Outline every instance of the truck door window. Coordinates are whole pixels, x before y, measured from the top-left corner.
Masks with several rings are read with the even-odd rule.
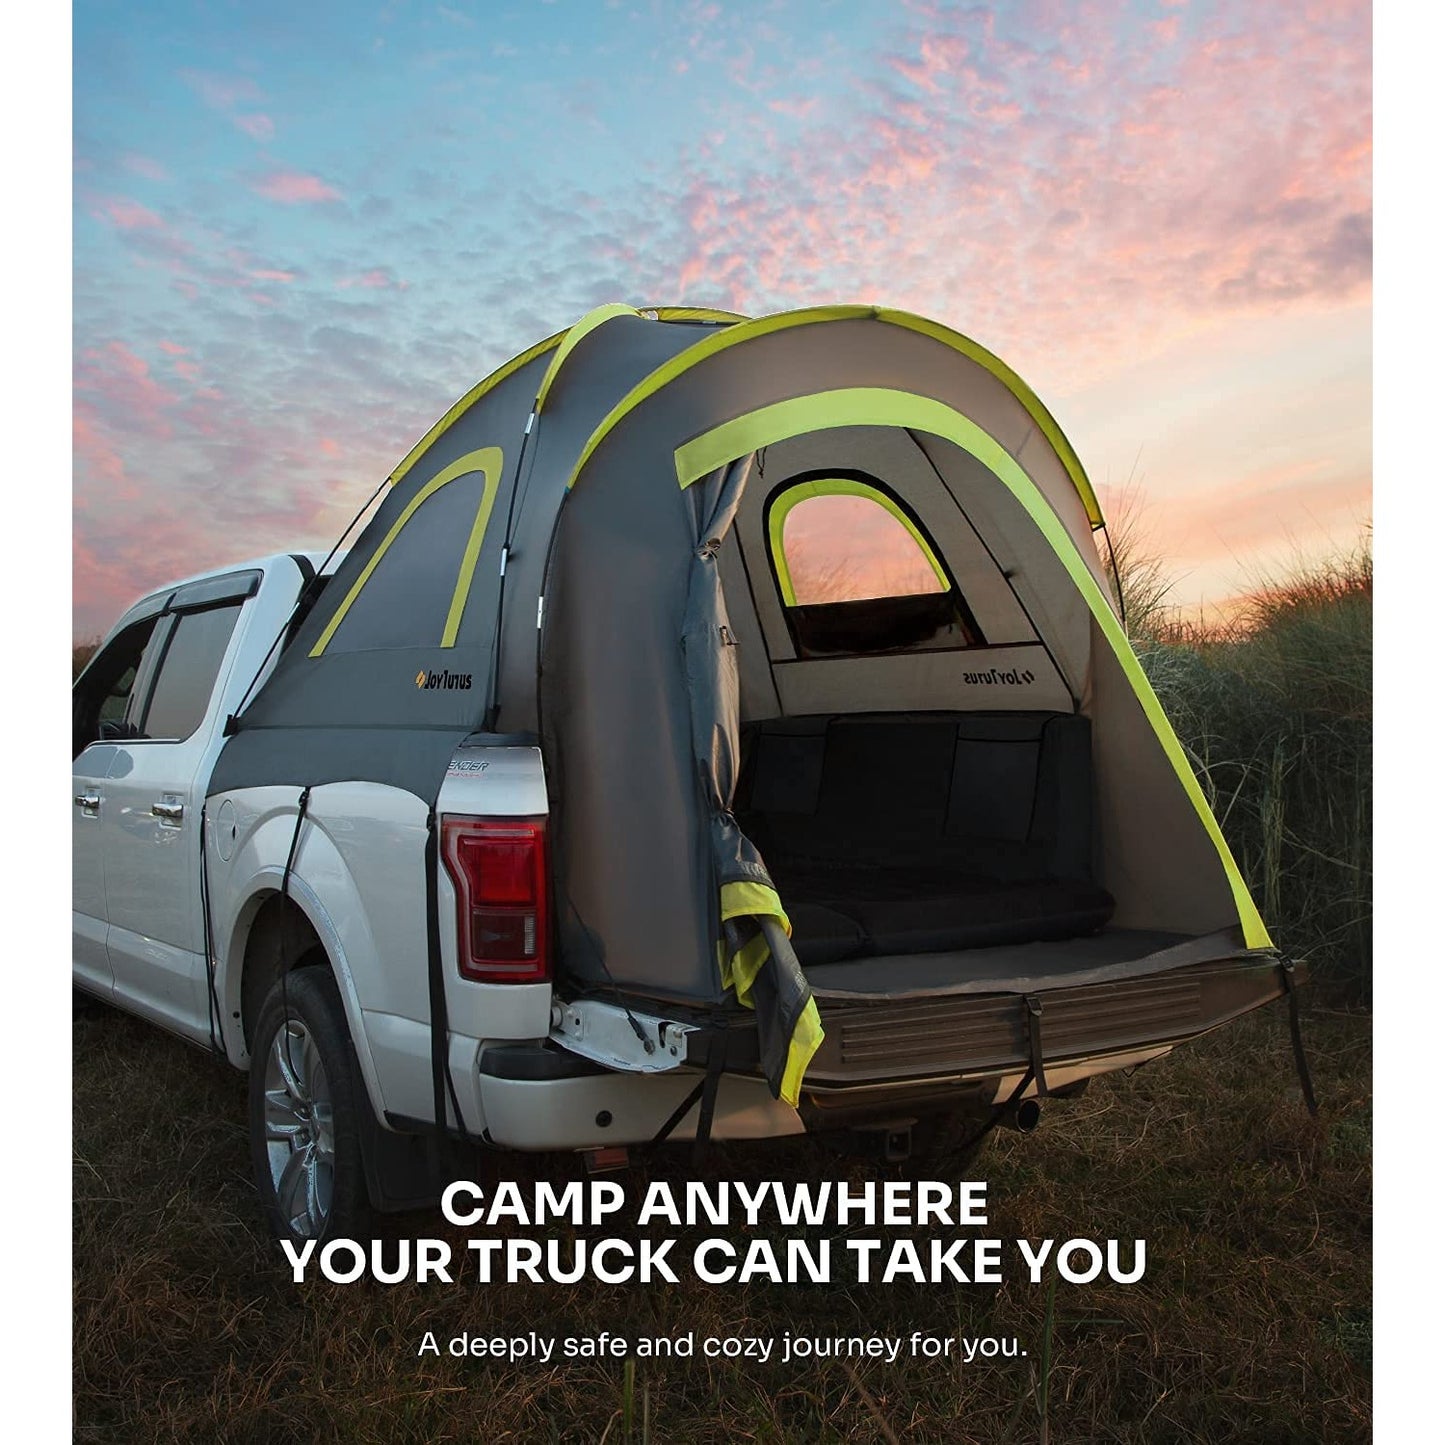
[[[140,735],[147,739],[181,741],[191,736],[206,717],[214,686],[242,605],[238,603],[181,614],[175,618],[146,711]]]
[[[136,623],[123,631],[93,657],[75,685],[73,695],[73,758],[91,743],[134,736],[135,732],[126,722],[142,659],[156,626],[157,618],[152,617]]]

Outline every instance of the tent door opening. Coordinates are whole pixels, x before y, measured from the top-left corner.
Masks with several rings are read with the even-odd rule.
[[[792,945],[816,995],[896,1000],[1025,977],[1050,983],[1072,973],[1124,968],[1188,941],[1189,934],[1152,927],[1116,927],[1097,820],[1094,724],[1081,703],[1091,664],[1088,636],[1057,626],[1048,595],[1062,570],[1042,539],[986,468],[946,472],[903,427],[836,427],[787,438],[757,452],[720,564],[729,624],[738,641],[740,770],[732,811],[768,869],[792,925]]]

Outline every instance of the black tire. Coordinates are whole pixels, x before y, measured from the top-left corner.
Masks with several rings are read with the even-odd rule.
[[[253,1170],[269,1227],[275,1238],[298,1240],[367,1237],[371,1222],[362,1155],[362,1114],[370,1105],[360,1080],[336,982],[327,967],[307,967],[291,972],[275,985],[261,1007],[251,1052],[249,1116]]]

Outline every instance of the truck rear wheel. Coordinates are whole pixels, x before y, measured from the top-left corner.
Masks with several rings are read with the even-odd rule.
[[[327,1240],[364,1234],[370,1219],[363,1167],[360,1110],[370,1106],[358,1084],[342,1005],[335,981],[325,967],[307,967],[282,976],[267,996],[258,1018],[251,1058],[249,1108],[253,1169],[270,1227],[277,1238]]]

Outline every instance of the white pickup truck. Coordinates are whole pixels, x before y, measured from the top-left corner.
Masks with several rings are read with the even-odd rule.
[[[867,1129],[895,1156],[959,1129],[963,1150],[1009,1111],[1026,1124],[1042,1099],[1147,1060],[1294,989],[1294,964],[1277,951],[1109,599],[1093,536],[1103,519],[1079,462],[1036,396],[996,358],[937,323],[876,307],[818,308],[755,321],[709,311],[607,306],[523,353],[466,393],[388,476],[384,499],[328,580],[312,556],[274,556],[155,590],[121,618],[74,687],[74,974],[78,988],[163,1025],[248,1071],[256,1181],[279,1236],[356,1234],[367,1210],[422,1202],[442,1184],[453,1140],[500,1150],[580,1151],[599,1167],[640,1144]]]
[[[256,1177],[276,1233],[309,1237],[354,1232],[366,1208],[405,1208],[435,1197],[425,1135],[434,1113],[425,916],[430,885],[443,918],[458,917],[459,894],[489,861],[500,860],[516,884],[503,907],[517,923],[518,959],[460,960],[456,928],[442,928],[452,1133],[507,1149],[597,1151],[649,1139],[693,1088],[685,1026],[599,1000],[555,1001],[547,943],[545,789],[538,747],[512,744],[459,749],[441,790],[442,862],[426,877],[428,809],[411,793],[382,785],[344,781],[310,789],[302,819],[295,787],[255,788],[206,799],[229,719],[274,667],[277,640],[298,626],[297,601],[322,558],[282,554],[176,583],[145,596],[112,629],[74,686],[73,956],[76,988],[211,1049],[251,1075],[250,1119]],[[750,1137],[803,1132],[797,1112],[772,1097],[762,1079],[723,1080],[712,1135]]]

